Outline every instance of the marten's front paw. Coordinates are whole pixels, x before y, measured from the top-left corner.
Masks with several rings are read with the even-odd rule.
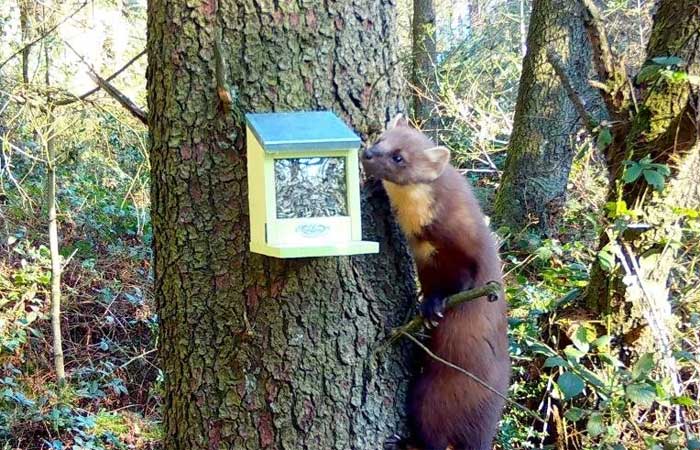
[[[437,327],[438,323],[444,316],[446,304],[446,297],[432,296],[424,299],[420,307],[422,316],[424,317],[425,326],[429,329]]]

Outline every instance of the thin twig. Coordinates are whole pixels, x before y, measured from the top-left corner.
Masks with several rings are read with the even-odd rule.
[[[504,395],[477,376],[463,368],[456,365],[438,356],[431,351],[417,339],[413,336],[403,331],[398,332],[412,341],[430,356],[437,361],[450,367],[458,371],[474,381],[481,386],[495,394],[509,404],[521,410],[536,420],[546,425],[546,422],[538,414],[510,399]]]
[[[145,48],[139,53],[127,62],[119,69],[105,79],[106,83],[111,81],[122,73],[135,62],[148,52]],[[82,100],[84,100],[91,95],[95,93],[101,89],[100,85],[88,91],[81,95],[74,98],[66,99],[54,103],[58,106],[63,106]]]
[[[455,294],[446,299],[446,304],[445,309],[448,310],[467,302],[483,297],[490,297],[497,296],[502,288],[501,283],[494,281],[490,281],[483,286]],[[393,330],[386,344],[391,344],[395,342],[400,338],[402,334],[418,332],[422,329],[424,322],[424,318],[419,315],[406,324]]]
[[[612,119],[619,120],[624,116],[626,104],[619,98],[618,94],[625,84],[628,77],[624,66],[620,64],[615,64],[615,56],[608,41],[600,11],[593,0],[580,0],[584,9],[583,19],[592,49],[594,65],[599,78],[598,88]]]
[[[64,40],[65,45],[74,53],[89,70],[89,75],[97,85],[124,107],[128,111],[145,125],[148,125],[147,114],[136,104],[119,90],[104,79],[100,77],[94,68],[86,61],[84,57],[71,46],[70,43]]]

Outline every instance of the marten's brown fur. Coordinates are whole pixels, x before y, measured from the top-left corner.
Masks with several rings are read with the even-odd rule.
[[[469,371],[503,394],[507,391],[510,373],[510,362],[508,354],[506,305],[501,291],[498,301],[490,302],[484,297],[444,312],[444,298],[461,291],[480,286],[492,280],[501,281],[502,273],[496,246],[477,201],[461,174],[449,164],[449,150],[437,146],[425,135],[410,127],[400,116],[373,146],[363,152],[362,161],[367,174],[381,179],[400,225],[408,240],[414,255],[424,299],[421,308],[428,322],[440,322],[431,334],[430,349],[440,357]],[[503,407],[503,400],[463,374],[429,357],[423,363],[422,371],[410,388],[408,406],[412,435],[402,442],[401,446],[417,446],[425,450],[444,450],[449,446],[455,450],[490,450]]]

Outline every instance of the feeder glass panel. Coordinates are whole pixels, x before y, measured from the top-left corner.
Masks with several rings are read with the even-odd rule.
[[[275,159],[274,165],[275,171],[276,217],[281,219],[323,217],[348,216],[347,203],[346,170],[345,157],[312,157],[310,158],[297,158]]]

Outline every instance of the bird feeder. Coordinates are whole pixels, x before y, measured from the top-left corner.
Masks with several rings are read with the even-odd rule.
[[[361,240],[358,152],[360,140],[337,116],[330,112],[251,113],[246,115],[249,207],[251,235],[250,248],[252,252],[280,258],[313,257],[378,253],[378,243]]]

